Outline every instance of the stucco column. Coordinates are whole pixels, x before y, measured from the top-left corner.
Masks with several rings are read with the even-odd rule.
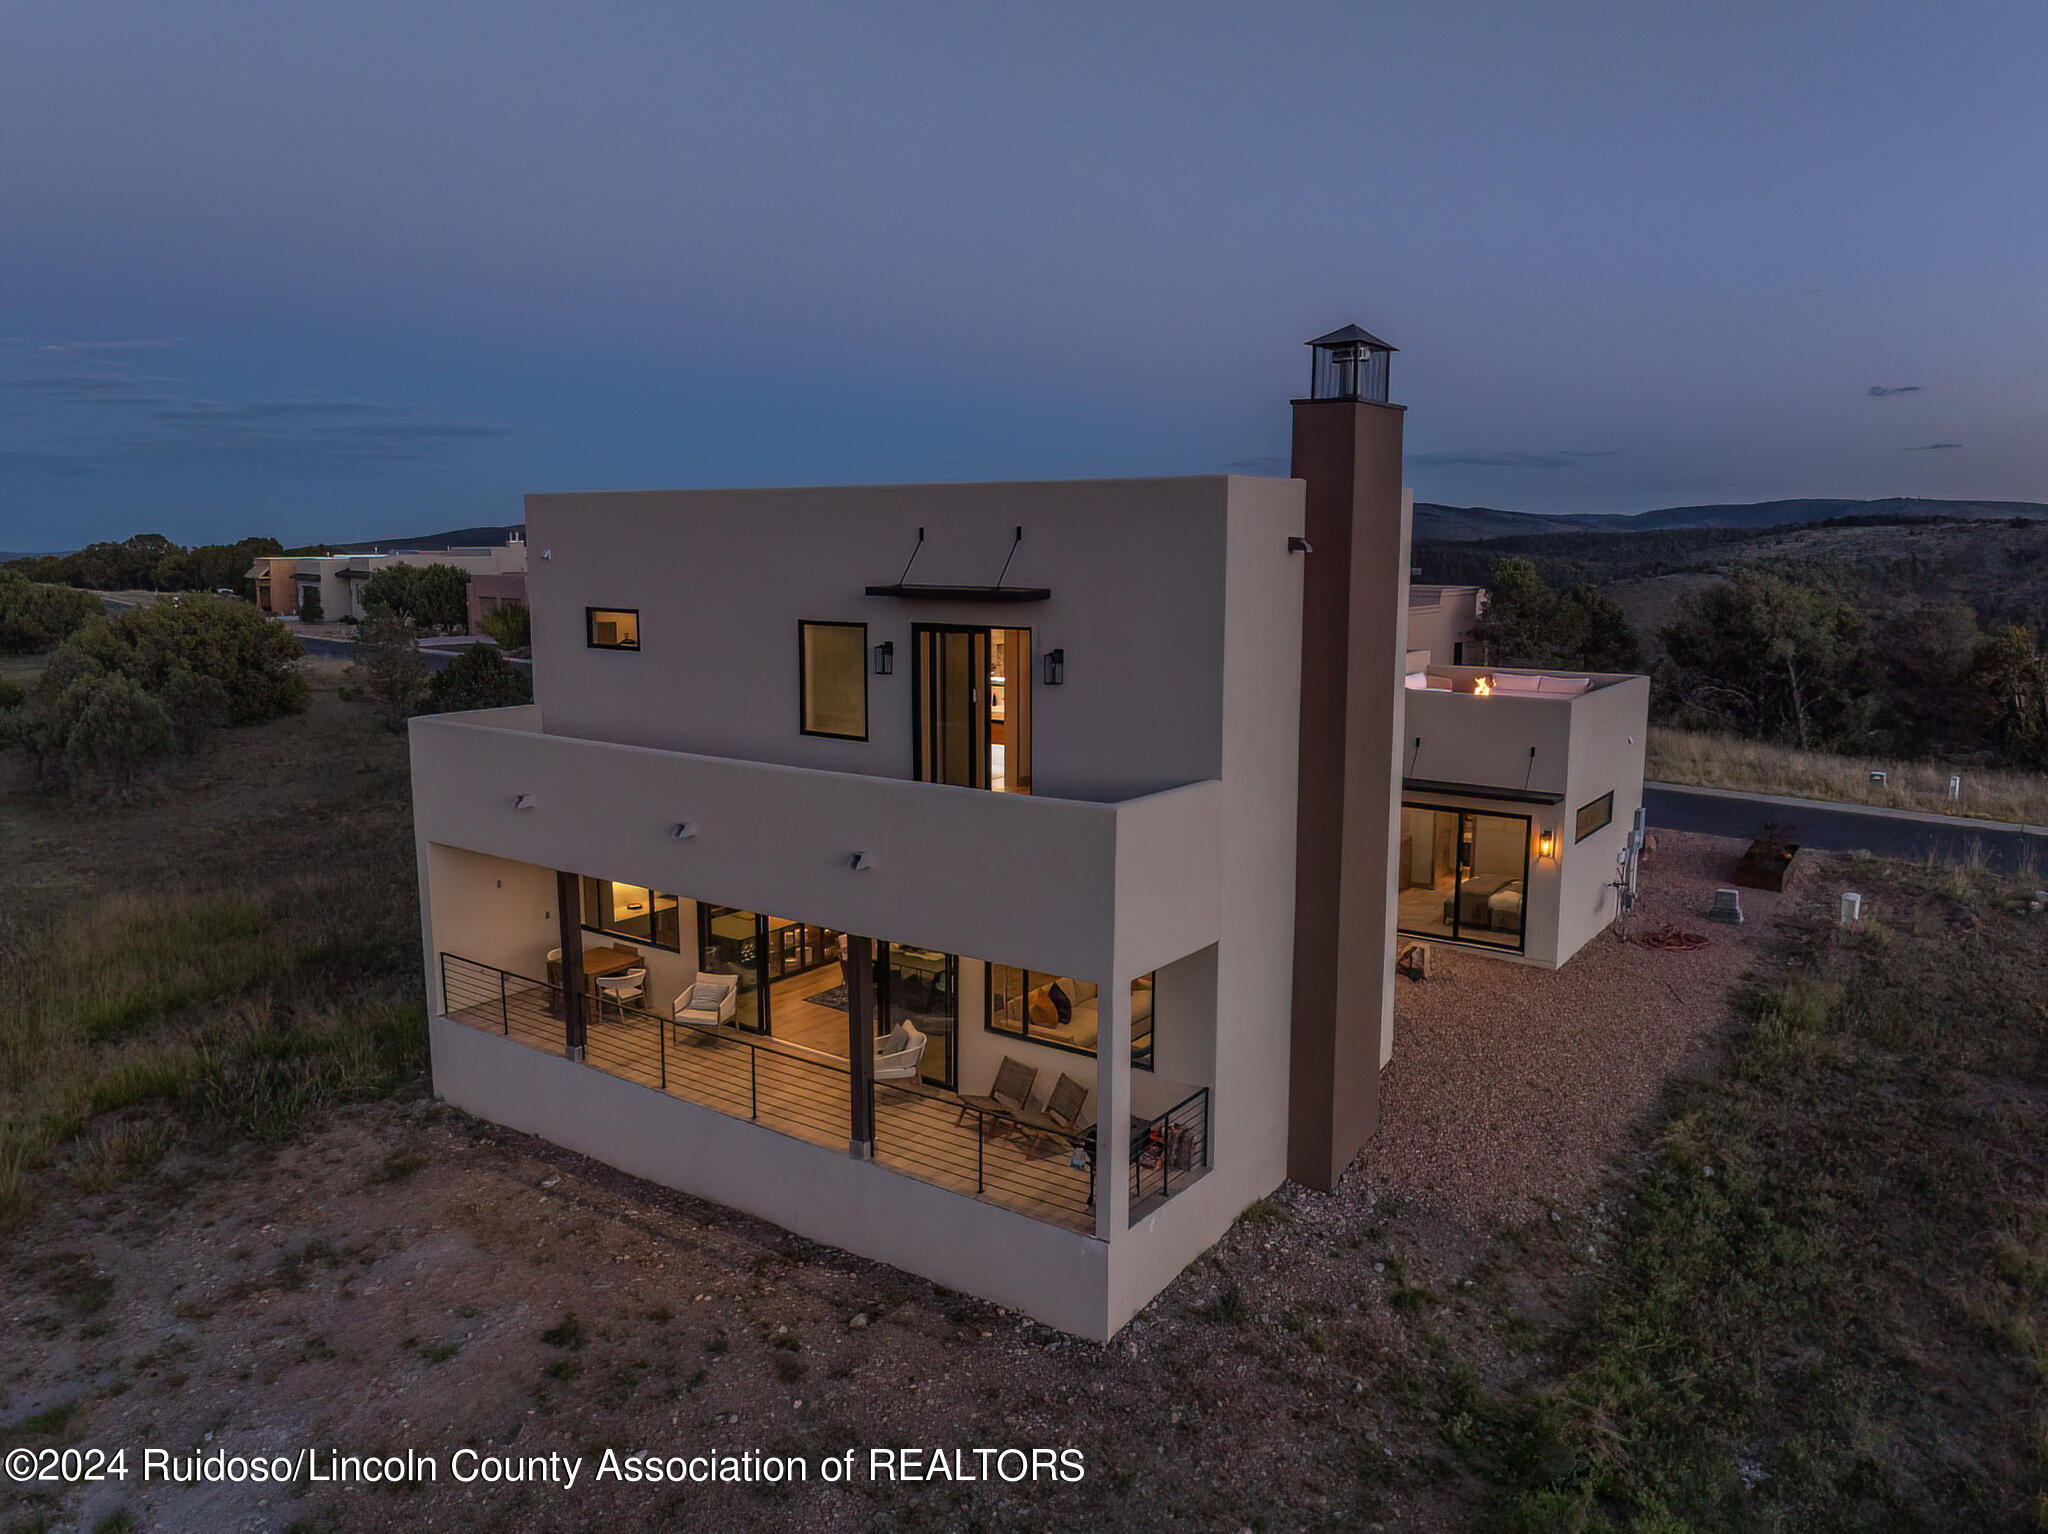
[[[1112,1240],[1128,1229],[1130,1204],[1130,1052],[1131,1018],[1130,986],[1128,980],[1104,985],[1098,992],[1096,1194],[1096,1233],[1099,1239]]]

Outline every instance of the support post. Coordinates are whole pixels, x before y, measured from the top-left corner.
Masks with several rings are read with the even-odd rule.
[[[1129,981],[1104,986],[1098,991],[1097,1114],[1095,1186],[1097,1238],[1107,1241],[1120,1237],[1130,1224],[1131,1107],[1130,1074],[1131,997]]]
[[[850,1129],[849,1155],[856,1159],[872,1160],[874,1151],[874,1070],[875,1036],[872,1009],[872,944],[868,937],[848,935],[843,938],[845,953],[841,963],[846,980],[849,1039]]]
[[[556,875],[559,942],[562,954],[561,969],[565,1057],[580,1062],[585,1058],[585,996],[586,982],[582,957],[580,907],[580,878],[573,873],[557,870]]]

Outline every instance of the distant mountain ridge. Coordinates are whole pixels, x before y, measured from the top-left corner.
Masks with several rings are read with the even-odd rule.
[[[523,534],[524,523],[461,528],[437,533],[345,543],[318,543],[303,546],[331,552],[352,554],[417,550],[429,551],[463,547],[477,548],[501,546],[508,543],[512,534]]]
[[[1705,528],[1759,528],[1816,523],[1843,517],[1943,517],[1975,520],[2048,519],[2048,504],[2016,501],[1949,500],[1895,497],[1875,499],[1794,498],[1750,503],[1723,503],[1658,509],[1634,514],[1535,514],[1485,507],[1457,507],[1417,502],[1415,509],[1415,538],[1466,541],[1534,534],[1591,531],[1615,532]]]

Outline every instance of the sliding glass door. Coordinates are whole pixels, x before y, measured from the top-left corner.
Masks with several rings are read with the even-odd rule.
[[[1529,817],[1407,804],[1402,808],[1398,888],[1398,927],[1406,935],[1521,951],[1524,943],[1524,907],[1528,878],[1530,823]]]
[[[940,625],[913,625],[913,745],[916,775],[920,781],[1017,793],[1032,792],[1032,659],[1030,630]]]

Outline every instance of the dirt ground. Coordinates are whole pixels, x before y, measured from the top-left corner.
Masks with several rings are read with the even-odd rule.
[[[64,1423],[61,1441],[85,1447],[288,1455],[303,1450],[437,1455],[440,1479],[389,1487],[136,1484],[0,1490],[13,1528],[145,1529],[593,1528],[1342,1530],[1468,1528],[1483,1493],[1443,1444],[1465,1380],[1513,1377],[1601,1257],[1613,1185],[1602,1183],[1668,1070],[1705,1057],[1730,983],[1754,962],[1774,901],[1746,892],[1747,928],[1708,925],[1702,912],[1739,847],[1667,835],[1648,866],[1640,930],[1670,921],[1711,938],[1703,952],[1658,952],[1602,938],[1556,975],[1443,952],[1428,983],[1404,982],[1383,1132],[1332,1195],[1287,1187],[1253,1211],[1107,1347],[1071,1340],[1018,1316],[473,1120],[422,1097],[347,1110],[288,1150],[202,1160],[175,1153],[152,1178],[109,1194],[51,1199],[10,1237],[0,1301],[0,1424]],[[1079,1483],[891,1482],[866,1475],[868,1450],[877,1446],[1077,1448],[1087,1469]],[[807,1486],[646,1486],[592,1479],[605,1448],[624,1454],[793,1454],[812,1466]],[[464,1446],[489,1455],[582,1457],[575,1484],[456,1485],[450,1456]],[[864,1471],[846,1486],[820,1483],[819,1462],[854,1449]]]

